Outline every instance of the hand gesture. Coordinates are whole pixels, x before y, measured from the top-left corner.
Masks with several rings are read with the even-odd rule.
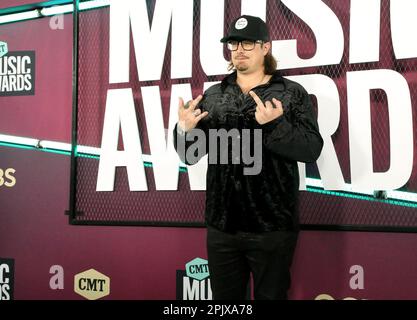
[[[179,101],[178,117],[179,119],[178,124],[182,130],[186,131],[186,132],[196,127],[197,123],[209,113],[206,111],[202,113],[200,109],[196,108],[198,104],[202,99],[202,95],[200,95],[194,100],[190,100],[185,105],[182,98],[180,96]]]
[[[255,114],[255,118],[258,123],[262,125],[271,121],[279,117],[283,114],[283,109],[281,101],[280,101],[275,98],[272,99],[273,105],[270,100],[263,103],[262,101],[256,94],[254,91],[250,91],[249,93],[255,101],[257,105]],[[274,108],[273,103],[275,106]]]

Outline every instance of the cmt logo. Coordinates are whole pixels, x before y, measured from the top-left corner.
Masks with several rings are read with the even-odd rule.
[[[74,291],[78,294],[89,300],[96,300],[101,298],[110,294],[110,278],[99,272],[93,269],[88,270],[74,276]]]
[[[8,168],[4,170],[0,168],[0,186],[1,188],[4,184],[5,187],[13,187],[16,183],[16,179],[14,176],[14,175],[16,171],[14,168]]]
[[[177,284],[177,290],[176,294],[177,300],[212,300],[212,293],[210,284],[208,264],[207,260],[199,258],[196,258],[186,264],[186,270],[177,270],[176,278]]]
[[[209,277],[209,273],[208,264],[207,260],[205,260],[200,258],[196,258],[186,264],[186,273],[188,277],[193,278],[197,280],[202,280]]]
[[[3,300],[13,300],[14,282],[14,260],[12,259],[4,259],[0,258],[0,301]]]

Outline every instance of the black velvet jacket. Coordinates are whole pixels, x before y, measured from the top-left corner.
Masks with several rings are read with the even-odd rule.
[[[197,128],[204,130],[207,137],[206,148],[209,153],[208,136],[209,129],[262,129],[262,169],[258,175],[245,175],[243,169],[248,166],[241,161],[237,164],[232,164],[230,152],[228,164],[208,164],[205,217],[207,225],[225,232],[233,233],[237,231],[264,232],[280,230],[297,231],[299,226],[297,208],[299,177],[297,161],[304,162],[313,162],[319,157],[323,144],[309,96],[304,88],[299,84],[284,78],[276,72],[268,83],[256,87],[252,89],[264,102],[274,97],[282,102],[284,114],[278,118],[261,126],[254,118],[256,104],[252,97],[244,94],[236,83],[236,71],[224,78],[222,82],[211,87],[205,92],[198,106],[202,111],[209,111],[208,115],[199,122]],[[174,145],[182,161],[191,164],[185,157],[187,150],[194,142],[185,142],[185,153],[178,149],[178,140],[186,137],[178,135],[174,128]],[[200,138],[194,143],[202,143]]]

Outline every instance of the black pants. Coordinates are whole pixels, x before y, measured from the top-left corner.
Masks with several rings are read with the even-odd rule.
[[[287,292],[291,284],[290,268],[298,236],[297,232],[278,231],[274,232],[256,233],[239,232],[235,234],[224,233],[209,226],[207,233],[207,243],[208,261],[211,285],[214,300],[243,300],[247,298],[247,291],[250,274],[252,272],[255,299],[277,300],[287,299]]]

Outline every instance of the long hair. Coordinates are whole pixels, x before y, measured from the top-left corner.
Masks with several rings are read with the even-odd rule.
[[[273,75],[277,68],[277,61],[270,51],[269,51],[265,57],[264,60],[264,73],[268,75]]]
[[[277,61],[273,55],[272,56],[271,50],[265,55],[264,60],[264,73],[268,75],[273,75],[277,68]],[[235,69],[235,68],[231,59],[228,66],[228,71]]]

